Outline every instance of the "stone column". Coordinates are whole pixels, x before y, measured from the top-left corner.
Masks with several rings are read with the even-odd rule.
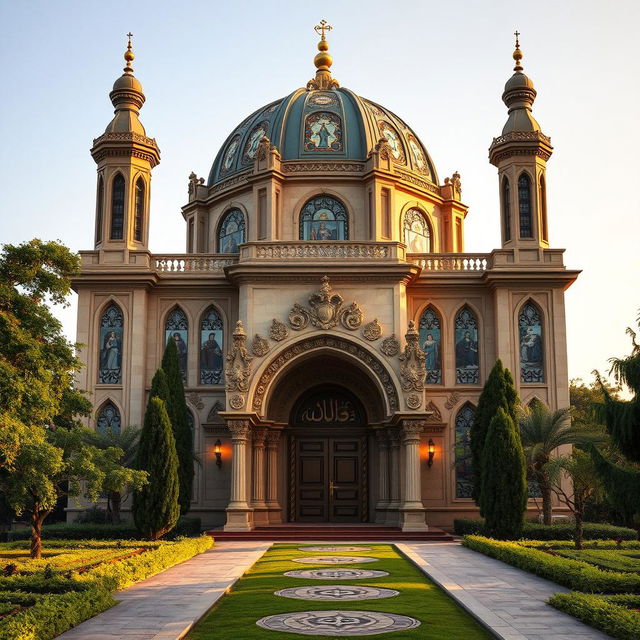
[[[247,472],[247,447],[250,431],[250,422],[246,420],[228,420],[227,425],[231,435],[232,443],[231,498],[226,510],[227,514],[227,520],[224,529],[232,531],[252,530],[252,510],[248,504],[248,494],[246,478]]]
[[[387,508],[387,524],[396,525],[398,521],[397,512],[400,506],[401,488],[400,463],[400,433],[398,429],[394,428],[388,428],[387,433],[389,444],[389,502]]]
[[[266,479],[264,459],[265,447],[265,440],[267,429],[258,427],[252,429],[251,435],[252,439],[253,460],[252,469],[252,506],[254,509],[254,524],[260,524],[259,520],[263,520],[257,510],[262,510],[264,515],[266,509],[265,498],[265,489]],[[265,522],[269,520],[265,517]]]
[[[278,498],[278,468],[277,464],[278,456],[278,446],[281,435],[281,430],[269,429],[266,434],[267,478],[266,505],[268,509],[268,516],[270,524],[282,523],[282,510]]]
[[[425,510],[422,502],[421,493],[420,435],[425,426],[425,420],[402,420],[402,439],[404,447],[404,498],[401,507],[401,524],[403,531],[415,531],[428,530],[425,521]]]
[[[387,518],[387,511],[389,504],[389,443],[384,429],[377,429],[375,433],[378,450],[378,500],[376,506],[376,516],[375,521],[378,523],[385,523]]]

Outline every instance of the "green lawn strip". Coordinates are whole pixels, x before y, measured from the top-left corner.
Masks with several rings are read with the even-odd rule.
[[[265,616],[289,612],[314,610],[353,610],[376,611],[411,616],[421,621],[421,626],[412,630],[385,633],[381,637],[393,639],[485,640],[493,637],[487,631],[419,570],[390,545],[366,545],[372,551],[336,553],[332,552],[300,551],[301,544],[275,544],[206,615],[187,636],[188,640],[201,640],[213,638],[217,640],[251,640],[284,637],[327,638],[319,635],[283,634],[257,627],[256,621]],[[297,600],[274,595],[274,591],[297,586],[319,586],[328,584],[383,587],[398,590],[400,595],[390,598],[344,602],[328,602]],[[286,577],[283,572],[318,568],[354,568],[387,571],[389,576],[369,579],[332,581]],[[330,566],[292,562],[294,558],[322,555],[370,556],[380,558],[377,562]]]
[[[636,551],[612,550],[600,550],[590,549],[580,550],[562,549],[554,552],[560,556],[586,562],[602,569],[613,571],[635,573],[640,573],[640,553]]]
[[[583,542],[583,549],[627,550],[640,550],[640,541],[623,541],[619,542],[614,540],[592,540]],[[532,548],[545,549],[575,549],[575,545],[574,541],[562,540],[530,540],[524,539],[516,542],[521,546]]]
[[[640,636],[640,613],[631,610],[622,604],[625,600],[612,601],[612,598],[573,592],[566,594],[556,594],[548,601],[552,606],[579,619],[586,624],[602,631],[614,638],[621,640],[637,640]]]

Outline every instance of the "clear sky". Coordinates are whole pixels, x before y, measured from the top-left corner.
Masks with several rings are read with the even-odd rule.
[[[506,109],[500,99],[504,83],[512,73],[513,30],[520,30],[525,72],[534,80],[538,95],[533,112],[556,149],[548,165],[548,208],[551,246],[566,248],[565,263],[584,272],[567,293],[567,322],[570,377],[588,377],[593,368],[605,369],[607,357],[630,352],[624,328],[634,323],[640,303],[640,206],[637,199],[640,176],[640,83],[637,69],[640,4],[637,0],[469,1],[445,2],[326,0],[320,4],[298,1],[83,1],[0,0],[0,53],[4,77],[0,113],[0,242],[16,243],[36,237],[60,240],[75,250],[92,248],[94,224],[95,166],[88,149],[113,116],[108,93],[122,70],[126,31],[134,32],[135,72],[148,97],[140,118],[162,150],[162,162],[153,173],[150,248],[156,252],[184,252],[184,223],[179,209],[187,200],[187,177],[192,170],[206,178],[218,148],[229,133],[251,111],[302,86],[313,76],[317,37],[312,27],[323,17],[335,27],[329,35],[335,78],[358,94],[382,103],[411,124],[429,150],[442,180],[457,169],[462,175],[463,199],[470,207],[466,225],[467,252],[488,252],[500,244],[497,171],[487,160],[487,149],[506,121]],[[67,335],[75,337],[74,307],[61,314]]]

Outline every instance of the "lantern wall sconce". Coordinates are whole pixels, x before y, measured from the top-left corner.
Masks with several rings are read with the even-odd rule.
[[[214,445],[214,451],[216,459],[216,464],[220,469],[222,465],[222,455],[221,446],[222,444],[220,439],[217,439]]]
[[[428,459],[427,463],[429,468],[432,467],[435,454],[435,445],[432,439],[429,439],[428,444]]]

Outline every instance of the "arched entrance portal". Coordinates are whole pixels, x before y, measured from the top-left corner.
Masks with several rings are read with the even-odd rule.
[[[362,404],[355,395],[343,387],[335,385],[319,385],[305,392],[294,405],[289,422],[290,481],[289,490],[290,520],[302,522],[363,522],[368,520],[368,459],[367,416]]]

